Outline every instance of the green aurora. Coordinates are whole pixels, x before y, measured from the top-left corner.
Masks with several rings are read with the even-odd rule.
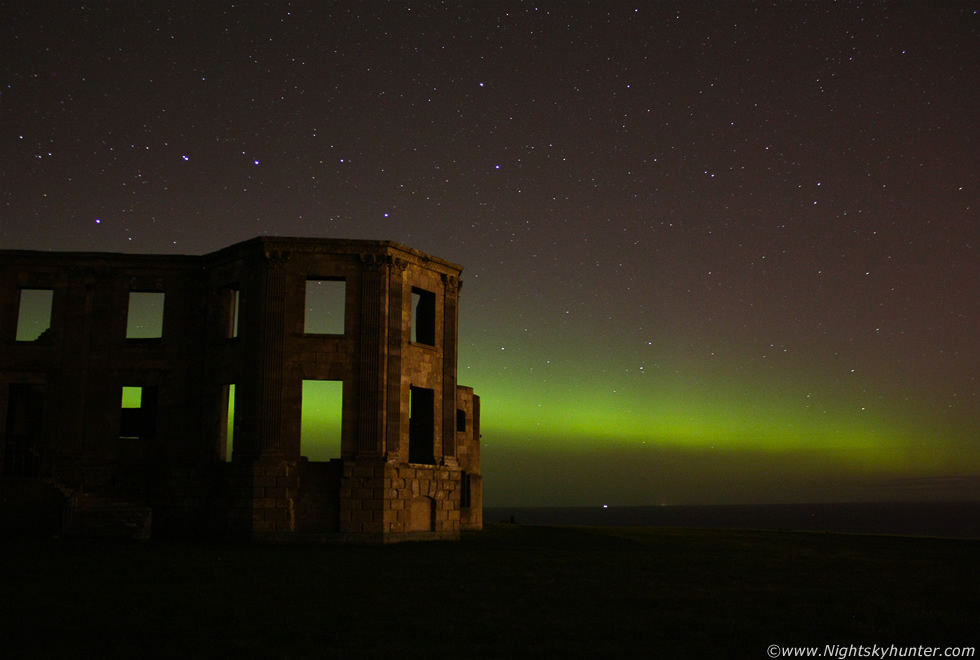
[[[780,367],[762,367],[751,373],[738,360],[694,359],[657,360],[657,365],[627,366],[621,358],[605,356],[585,366],[575,357],[591,353],[584,343],[580,350],[560,360],[526,347],[517,357],[473,351],[461,358],[460,382],[473,386],[481,396],[484,471],[487,476],[487,498],[489,505],[594,505],[605,501],[622,505],[645,505],[666,499],[675,504],[773,501],[970,497],[970,481],[948,489],[947,478],[980,472],[980,454],[969,412],[933,400],[911,399],[908,393],[847,370],[841,375],[823,365],[788,361]],[[937,478],[939,489],[894,489],[888,485],[900,482],[922,483]],[[534,488],[536,474],[548,474],[554,490]],[[553,496],[578,481],[584,486],[571,498]],[[673,489],[666,491],[657,485],[670,482]]]

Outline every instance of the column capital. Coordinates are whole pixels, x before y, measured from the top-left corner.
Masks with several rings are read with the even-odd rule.
[[[462,280],[452,275],[442,274],[441,278],[447,293],[458,293],[462,286]]]
[[[283,265],[290,260],[290,251],[271,250],[265,252],[263,256],[270,265],[277,266]]]

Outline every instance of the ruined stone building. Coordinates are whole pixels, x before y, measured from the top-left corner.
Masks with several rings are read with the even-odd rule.
[[[376,542],[457,538],[461,530],[482,528],[479,398],[457,383],[458,305],[462,267],[393,242],[259,237],[200,257],[0,250],[0,432],[3,438],[1,483],[43,483],[64,494],[76,519],[108,521],[111,508],[147,511],[154,535],[211,534],[274,540],[303,539]],[[336,445],[313,447],[315,429],[305,421],[322,384],[336,393]]]

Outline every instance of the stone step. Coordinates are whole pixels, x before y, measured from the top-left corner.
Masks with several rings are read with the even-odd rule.
[[[82,537],[112,537],[144,540],[149,538],[152,524],[152,509],[142,504],[107,497],[84,494],[75,497],[65,532],[65,536]]]

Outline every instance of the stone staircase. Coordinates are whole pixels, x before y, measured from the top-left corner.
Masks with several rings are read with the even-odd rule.
[[[64,530],[65,537],[129,538],[136,540],[149,540],[152,522],[152,509],[143,504],[112,497],[100,496],[87,493],[75,492],[69,496],[68,514]]]

